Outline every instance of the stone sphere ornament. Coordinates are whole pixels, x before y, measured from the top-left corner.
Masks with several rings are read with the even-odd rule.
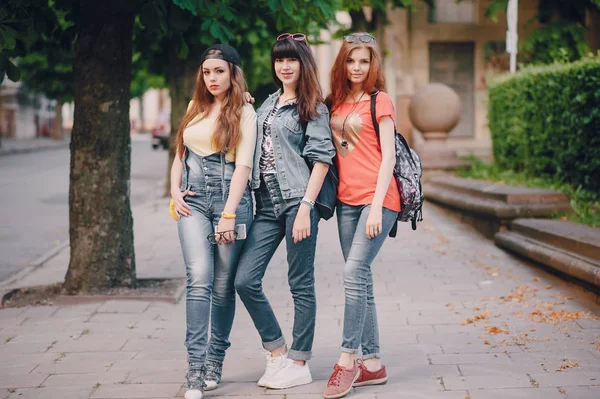
[[[424,169],[455,169],[465,163],[457,159],[456,151],[449,148],[446,141],[449,133],[459,122],[461,111],[461,101],[456,92],[448,86],[440,83],[431,83],[417,90],[413,96],[409,108],[409,115],[412,123],[423,135],[424,143],[418,150]]]

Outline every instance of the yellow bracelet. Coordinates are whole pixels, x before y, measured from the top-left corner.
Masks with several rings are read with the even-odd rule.
[[[222,212],[221,215],[224,219],[234,219],[236,218],[236,214],[229,214],[225,212]]]

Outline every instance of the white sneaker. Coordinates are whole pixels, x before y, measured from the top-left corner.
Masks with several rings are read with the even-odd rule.
[[[184,397],[186,399],[202,399],[203,397],[203,392],[199,390],[193,389],[186,391]]]
[[[258,386],[265,387],[268,381],[281,369],[286,366],[287,353],[272,357],[269,351],[267,355],[267,361],[265,371],[263,375],[258,382]]]
[[[265,387],[273,389],[283,389],[312,383],[312,377],[307,362],[303,366],[295,363],[290,359],[286,359],[286,366],[280,370],[271,378],[266,382]]]

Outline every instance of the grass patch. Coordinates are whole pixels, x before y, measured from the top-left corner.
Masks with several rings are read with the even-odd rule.
[[[485,163],[475,157],[465,157],[472,165],[464,167],[457,170],[457,176],[462,177],[490,181],[502,184],[549,189],[562,192],[570,197],[574,212],[571,214],[557,214],[554,218],[585,224],[594,227],[600,227],[600,193],[595,193],[548,178],[528,175],[523,172],[518,172],[500,167],[494,163],[491,164]]]

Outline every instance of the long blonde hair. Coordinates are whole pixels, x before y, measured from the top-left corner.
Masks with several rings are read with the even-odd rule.
[[[242,111],[245,104],[244,94],[247,90],[247,86],[242,69],[238,66],[228,62],[230,70],[230,87],[223,101],[215,126],[214,132],[212,138],[212,144],[213,148],[220,152],[225,153],[237,147],[241,140],[241,134],[240,123]],[[194,94],[191,105],[185,114],[179,126],[176,138],[178,156],[183,156],[183,132],[190,122],[199,115],[201,120],[209,116],[214,102],[214,97],[208,90],[204,82],[203,75],[202,66],[200,66],[197,76]],[[214,49],[209,51],[208,55],[217,54],[222,54],[220,50]]]

